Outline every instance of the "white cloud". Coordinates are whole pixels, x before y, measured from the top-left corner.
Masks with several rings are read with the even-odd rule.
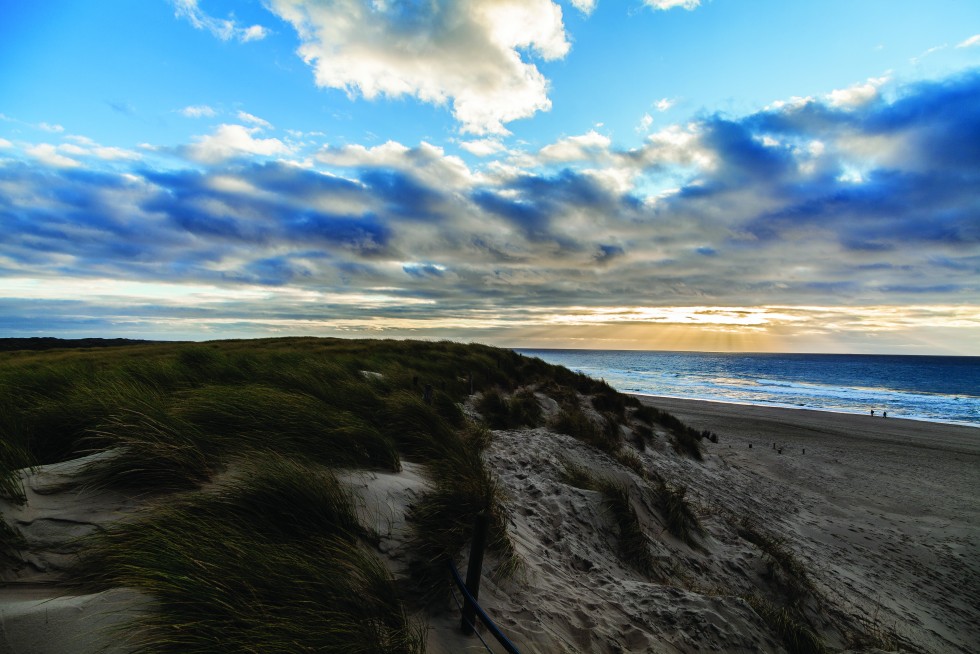
[[[926,50],[918,56],[910,58],[909,62],[916,66],[923,59],[936,53],[948,48],[948,44],[943,44],[938,46],[933,47]]]
[[[198,138],[197,142],[187,148],[187,153],[190,158],[201,163],[213,164],[237,156],[250,154],[264,156],[270,156],[291,154],[290,148],[277,138],[260,139],[254,138],[253,134],[260,128],[249,128],[241,125],[229,124],[221,124],[213,134]]]
[[[611,139],[591,129],[589,132],[583,135],[567,137],[542,148],[539,154],[542,159],[554,162],[567,162],[579,160],[591,160],[607,151],[611,143]]]
[[[13,145],[10,141],[6,140],[7,139],[0,138],[0,148],[11,148]]]
[[[409,95],[433,104],[449,104],[463,131],[476,134],[506,134],[505,123],[551,109],[546,80],[536,66],[522,58],[526,51],[533,51],[548,61],[566,56],[570,46],[565,37],[561,8],[550,0],[471,0],[467,2],[399,3],[379,0],[369,3],[358,0],[269,0],[269,8],[295,27],[302,43],[297,53],[314,68],[317,85],[339,89],[371,99]]]
[[[569,0],[574,7],[587,15],[591,13],[595,7],[597,0]]]
[[[443,148],[428,143],[424,141],[416,147],[409,148],[395,141],[389,141],[383,144],[370,148],[359,145],[351,145],[340,147],[325,147],[316,156],[317,161],[326,165],[348,168],[392,168],[405,172],[435,188],[447,189],[471,187],[477,179],[462,159],[457,156],[447,155]]]
[[[29,155],[50,166],[67,168],[68,167],[77,167],[81,165],[77,160],[64,156],[58,152],[58,148],[51,144],[39,144],[27,148],[26,151]]]
[[[835,90],[828,94],[828,99],[831,105],[838,107],[854,108],[864,105],[878,97],[878,88],[889,80],[886,76],[879,78],[872,78],[863,83],[854,85],[845,89],[841,89]]]
[[[677,100],[667,98],[663,98],[659,100],[654,105],[659,112],[665,112],[674,106]]]
[[[213,117],[217,114],[214,109],[207,105],[196,105],[194,106],[189,106],[179,110],[179,113],[190,118]]]
[[[236,21],[229,19],[219,19],[206,15],[198,6],[198,0],[173,0],[176,17],[187,19],[194,28],[208,30],[216,37],[224,41],[233,39],[243,42],[260,40],[266,37],[269,33],[267,29],[259,25],[244,27],[239,26]]]
[[[653,122],[653,117],[648,113],[643,115],[637,128],[637,132],[648,132]]]
[[[676,7],[680,7],[688,10],[692,10],[696,8],[700,5],[700,0],[644,0],[644,4],[658,10],[668,10]]]
[[[980,46],[980,34],[972,36],[958,44],[956,47],[959,48],[975,47]]]
[[[59,145],[45,144],[40,144],[24,149],[28,154],[49,165],[57,167],[74,167],[82,164],[75,158],[82,157],[95,157],[107,161],[130,160],[136,160],[141,157],[138,153],[118,147],[102,146],[88,137],[77,135],[69,135],[65,137],[68,142]]]
[[[44,122],[40,122],[37,127],[42,130],[53,133],[60,133],[64,131],[64,127],[59,124],[51,124]]]
[[[505,146],[497,139],[488,138],[469,141],[460,143],[460,147],[474,155],[482,157],[493,155],[505,150]]]
[[[237,115],[239,119],[265,129],[271,129],[273,126],[266,120],[243,111],[238,111]]]

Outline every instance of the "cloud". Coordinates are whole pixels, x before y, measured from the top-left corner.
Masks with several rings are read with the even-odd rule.
[[[668,10],[676,7],[680,7],[687,10],[692,10],[696,8],[700,5],[700,0],[643,0],[646,5],[658,10]]]
[[[243,111],[238,111],[237,115],[239,119],[243,121],[264,129],[271,129],[273,126],[268,121]]]
[[[963,48],[974,47],[980,46],[980,34],[977,34],[966,39],[960,43],[955,47],[959,48]]]
[[[460,147],[474,155],[484,157],[503,152],[506,148],[500,140],[491,138],[460,142]]]
[[[659,112],[666,112],[676,104],[676,100],[667,98],[663,98],[658,100],[654,105]]]
[[[577,9],[583,13],[587,15],[591,14],[595,7],[598,0],[570,0],[571,4]]]
[[[1,137],[0,138],[0,148],[12,148],[13,146],[12,142]]]
[[[64,127],[58,124],[50,124],[45,122],[41,122],[36,126],[40,129],[47,132],[56,133],[60,133],[64,132]]]
[[[648,132],[653,122],[653,117],[649,113],[645,113],[641,119],[636,129],[639,132]]]
[[[291,148],[277,138],[256,138],[252,135],[261,130],[255,126],[251,128],[234,124],[220,124],[212,134],[199,137],[195,143],[186,147],[184,151],[189,158],[200,163],[212,164],[236,157],[251,155],[268,156],[284,156],[291,153]]]
[[[242,27],[234,19],[219,19],[207,15],[198,7],[198,0],[172,0],[175,10],[175,16],[189,21],[194,28],[208,31],[216,37],[224,41],[235,40],[242,42],[261,40],[268,36],[268,31],[265,27],[258,25]]]
[[[855,107],[863,105],[874,100],[878,97],[878,89],[889,80],[886,76],[879,78],[872,78],[863,83],[854,85],[845,89],[834,90],[828,96],[829,104],[835,107]]]
[[[51,144],[40,144],[27,147],[25,151],[31,156],[48,165],[61,168],[70,167],[76,167],[82,165],[78,161],[59,153],[58,147]]]
[[[52,303],[26,311],[81,328],[83,316],[119,317],[166,331],[167,315],[187,329],[281,329],[306,333],[387,328],[432,330],[427,335],[479,334],[525,327],[540,334],[638,334],[652,325],[685,324],[744,327],[751,319],[760,331],[804,319],[809,327],[855,314],[883,326],[885,318],[867,307],[902,307],[900,315],[932,315],[952,326],[980,305],[980,223],[975,192],[980,176],[980,70],[938,81],[905,86],[869,102],[836,106],[828,96],[772,107],[745,116],[711,115],[653,132],[638,149],[620,150],[598,131],[563,138],[520,159],[507,151],[498,166],[470,169],[463,160],[430,143],[328,146],[309,154],[306,169],[269,159],[297,154],[277,139],[262,139],[256,126],[226,124],[184,150],[197,155],[194,165],[155,170],[150,163],[99,159],[100,144],[72,135],[60,146],[13,144],[14,155],[0,161],[0,297],[26,302],[33,287]],[[924,306],[959,306],[958,312],[929,314]],[[823,313],[773,307],[838,307]],[[752,316],[733,309],[738,307],[768,308]],[[135,286],[104,288],[108,279]]]
[[[332,0],[324,3],[307,0],[270,0],[269,8],[295,28],[302,42],[298,54],[314,68],[316,84],[369,98],[411,96],[435,105],[450,104],[455,118],[460,122],[462,131],[479,135],[508,133],[505,123],[551,109],[545,76],[528,59],[529,52],[548,60],[563,58],[571,47],[565,37],[561,8],[550,0],[474,0],[463,3],[440,0],[422,3],[364,2],[360,0]]]
[[[214,117],[216,114],[215,110],[211,107],[207,105],[196,105],[192,106],[189,106],[179,110],[179,113],[189,118]]]
[[[538,156],[543,160],[554,162],[567,162],[592,159],[604,152],[609,148],[611,141],[607,136],[600,134],[593,129],[585,134],[576,136],[566,137],[541,149]]]

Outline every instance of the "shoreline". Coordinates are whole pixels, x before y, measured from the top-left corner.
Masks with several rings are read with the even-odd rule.
[[[873,418],[870,415],[842,409],[822,408],[807,406],[751,403],[731,400],[658,395],[633,391],[620,391],[628,395],[633,396],[639,399],[647,398],[657,401],[673,401],[729,405],[739,407],[793,411],[805,411],[845,416]],[[907,421],[921,423],[980,429],[980,423],[976,423],[948,420],[941,420],[918,416],[906,416],[893,414],[889,417],[881,419]],[[876,410],[875,419],[882,417],[880,410]]]

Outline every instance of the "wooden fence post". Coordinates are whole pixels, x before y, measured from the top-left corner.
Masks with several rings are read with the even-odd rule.
[[[478,599],[484,554],[486,549],[489,525],[489,514],[485,511],[477,514],[474,524],[471,548],[467,570],[466,587],[475,602]],[[473,627],[476,617],[476,609],[473,603],[467,598],[462,609],[461,628],[464,634],[469,635],[473,633]]]

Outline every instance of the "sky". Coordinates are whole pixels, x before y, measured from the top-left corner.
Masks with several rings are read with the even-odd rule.
[[[515,347],[980,355],[980,2],[973,0],[206,0],[0,0],[0,336],[114,337],[199,340],[293,335],[449,339]]]

